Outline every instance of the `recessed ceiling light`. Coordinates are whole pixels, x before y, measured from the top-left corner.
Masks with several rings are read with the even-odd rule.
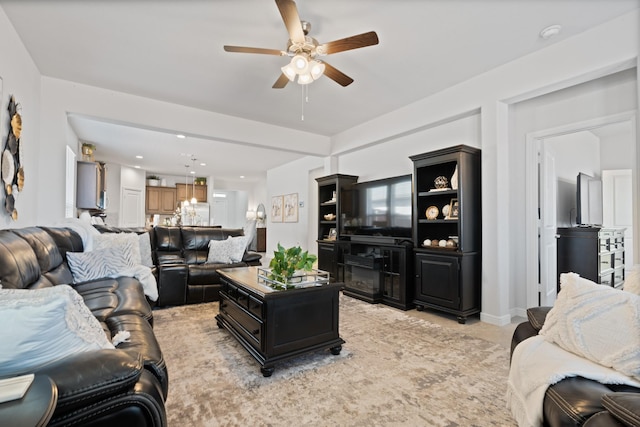
[[[139,169],[140,169],[140,166],[139,165],[135,165],[134,168]]]
[[[186,137],[185,135],[181,134],[177,134],[176,137],[180,139],[185,139]]]
[[[141,155],[136,155],[135,157],[138,159],[143,159],[143,156]]]
[[[190,174],[195,174],[196,172],[192,170],[191,172],[190,170]]]
[[[559,25],[552,25],[543,29],[540,33],[540,37],[546,40],[547,40],[555,36],[561,32],[562,27]]]
[[[246,177],[243,175],[241,175],[240,178],[243,179]]]
[[[206,166],[206,163],[200,163],[200,166]]]

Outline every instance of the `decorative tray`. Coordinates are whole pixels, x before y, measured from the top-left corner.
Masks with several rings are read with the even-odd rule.
[[[310,287],[319,286],[329,283],[329,273],[325,271],[316,269],[309,271],[300,271],[290,278],[290,282],[286,283],[276,280],[270,278],[271,272],[270,268],[257,267],[258,283],[274,289],[289,289]]]

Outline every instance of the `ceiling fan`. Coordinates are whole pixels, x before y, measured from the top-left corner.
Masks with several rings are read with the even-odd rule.
[[[331,54],[378,44],[379,42],[377,34],[373,31],[345,38],[322,44],[308,35],[311,26],[308,22],[300,20],[296,4],[293,0],[275,0],[290,37],[286,50],[271,49],[225,45],[224,50],[229,52],[263,54],[292,57],[290,63],[281,68],[282,72],[272,87],[277,88],[284,88],[289,81],[293,81],[297,78],[297,84],[309,84],[323,75],[328,77],[344,87],[352,83],[353,79],[319,58]]]

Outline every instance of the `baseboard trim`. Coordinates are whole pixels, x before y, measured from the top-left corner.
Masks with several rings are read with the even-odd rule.
[[[497,316],[492,315],[482,312],[480,314],[480,320],[484,322],[498,326],[503,326],[507,325],[511,323],[511,315]]]

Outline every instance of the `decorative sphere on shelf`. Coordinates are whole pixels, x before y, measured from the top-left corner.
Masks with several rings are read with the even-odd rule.
[[[446,242],[446,247],[451,248],[455,248],[457,246],[456,242],[452,239],[448,239]]]
[[[442,247],[446,247],[447,245],[447,241],[444,239],[443,239],[439,241],[439,246]]]
[[[426,246],[431,246],[431,240],[429,239],[425,239],[423,242],[423,246],[428,247]]]
[[[432,246],[439,246],[439,241],[438,239],[434,239],[430,242],[432,242]]]
[[[449,183],[448,179],[444,176],[439,176],[435,178],[434,183],[436,189],[444,189],[448,188],[449,184]]]

